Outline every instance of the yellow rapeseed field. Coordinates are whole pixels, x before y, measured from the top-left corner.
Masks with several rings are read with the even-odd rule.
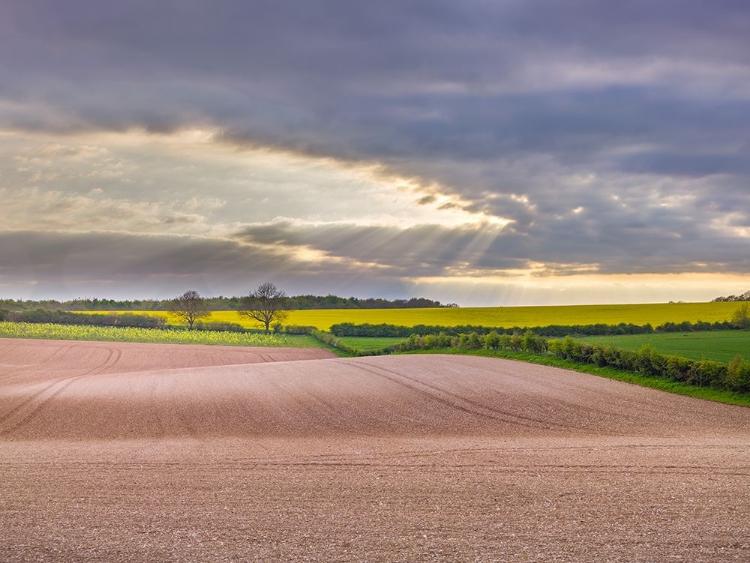
[[[667,322],[698,321],[713,322],[729,320],[739,305],[735,303],[711,303],[677,303],[643,304],[512,307],[434,308],[424,309],[339,309],[290,311],[284,325],[300,325],[313,326],[322,330],[328,330],[332,324],[347,322],[358,324],[367,323],[378,324],[383,323],[407,326],[422,324],[448,326],[467,325],[509,327],[517,326],[524,327],[555,325],[617,324],[622,323],[661,325]],[[259,328],[259,324],[241,317],[235,311],[217,311],[205,322],[228,322],[237,323],[249,328]],[[167,312],[136,312],[140,314],[160,315],[169,318]],[[172,318],[170,322],[177,325],[177,320]]]

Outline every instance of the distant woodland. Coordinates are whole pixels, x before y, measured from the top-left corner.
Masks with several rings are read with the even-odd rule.
[[[19,311],[41,308],[52,310],[87,311],[168,311],[173,299],[155,300],[120,300],[95,298],[93,299],[77,299],[65,301],[47,300],[36,301],[26,300],[0,299],[0,309]],[[286,308],[292,310],[319,309],[371,309],[456,307],[456,304],[445,304],[425,298],[417,298],[389,300],[380,298],[367,298],[363,299],[354,297],[345,298],[332,295],[323,296],[302,295],[287,297]],[[219,297],[205,297],[208,308],[215,311],[239,309],[243,297]]]
[[[743,302],[750,301],[750,290],[740,295],[731,295],[723,297],[721,296],[716,298],[711,301],[716,302]]]

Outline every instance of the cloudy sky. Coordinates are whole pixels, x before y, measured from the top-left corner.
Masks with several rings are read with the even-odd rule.
[[[241,295],[270,280],[290,293],[396,297],[423,296],[470,306],[602,302],[697,301],[750,289],[750,5],[746,1],[642,0],[623,2],[572,0],[267,0],[131,0],[123,3],[88,0],[3,0],[0,13],[0,296],[13,298],[168,297],[193,288],[207,295]]]

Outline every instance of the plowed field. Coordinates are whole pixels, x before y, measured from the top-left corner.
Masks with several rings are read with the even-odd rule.
[[[654,561],[750,561],[750,409],[705,402],[558,369],[481,357],[428,355],[341,359],[319,349],[253,348],[18,340],[0,340],[0,561]]]

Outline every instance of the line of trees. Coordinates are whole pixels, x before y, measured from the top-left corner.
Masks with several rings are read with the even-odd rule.
[[[65,301],[49,300],[26,300],[0,299],[0,309],[19,311],[41,308],[53,310],[90,311],[171,311],[174,299],[154,300],[121,300],[92,298],[94,299],[77,299]],[[390,300],[378,298],[360,298],[352,297],[346,298],[333,295],[320,296],[310,295],[286,297],[287,310],[328,309],[382,309],[405,308],[437,308],[458,306],[454,304],[441,304],[440,302],[418,297]],[[228,310],[241,310],[245,297],[203,297],[208,309],[213,311]]]
[[[600,324],[580,325],[552,325],[537,327],[513,327],[509,328],[466,325],[456,326],[416,325],[411,327],[388,324],[370,324],[338,323],[330,326],[330,332],[338,337],[401,337],[406,338],[412,335],[422,335],[442,333],[451,336],[474,333],[484,335],[494,332],[501,334],[511,334],[528,330],[545,337],[563,337],[567,335],[584,336],[643,334],[677,332],[696,332],[750,328],[750,313],[741,310],[733,315],[731,320],[711,323],[702,321],[692,322],[686,321],[679,323],[668,322],[653,328],[651,324],[639,325],[622,323],[615,325]]]
[[[749,290],[739,295],[720,296],[712,300],[712,302],[745,302],[750,301],[750,290]]]
[[[12,311],[0,309],[0,321],[78,325],[134,327],[149,328],[163,328],[167,325],[164,317],[129,313],[111,314],[91,314],[52,309],[37,308],[32,310]],[[275,332],[281,330],[281,323],[286,319],[288,307],[288,299],[283,291],[278,289],[271,283],[264,283],[240,301],[238,312],[241,316],[257,321],[262,325],[266,333],[270,333],[273,324]],[[188,330],[244,331],[244,327],[235,323],[209,323],[204,320],[211,318],[210,300],[203,298],[196,290],[188,290],[183,294],[171,300],[168,307],[169,315],[187,326]]]
[[[35,323],[46,323],[72,325],[104,326],[150,328],[164,328],[166,324],[165,318],[128,313],[118,314],[94,314],[76,313],[60,310],[50,310],[39,308],[34,310],[22,311],[14,311],[0,310],[0,321]]]

